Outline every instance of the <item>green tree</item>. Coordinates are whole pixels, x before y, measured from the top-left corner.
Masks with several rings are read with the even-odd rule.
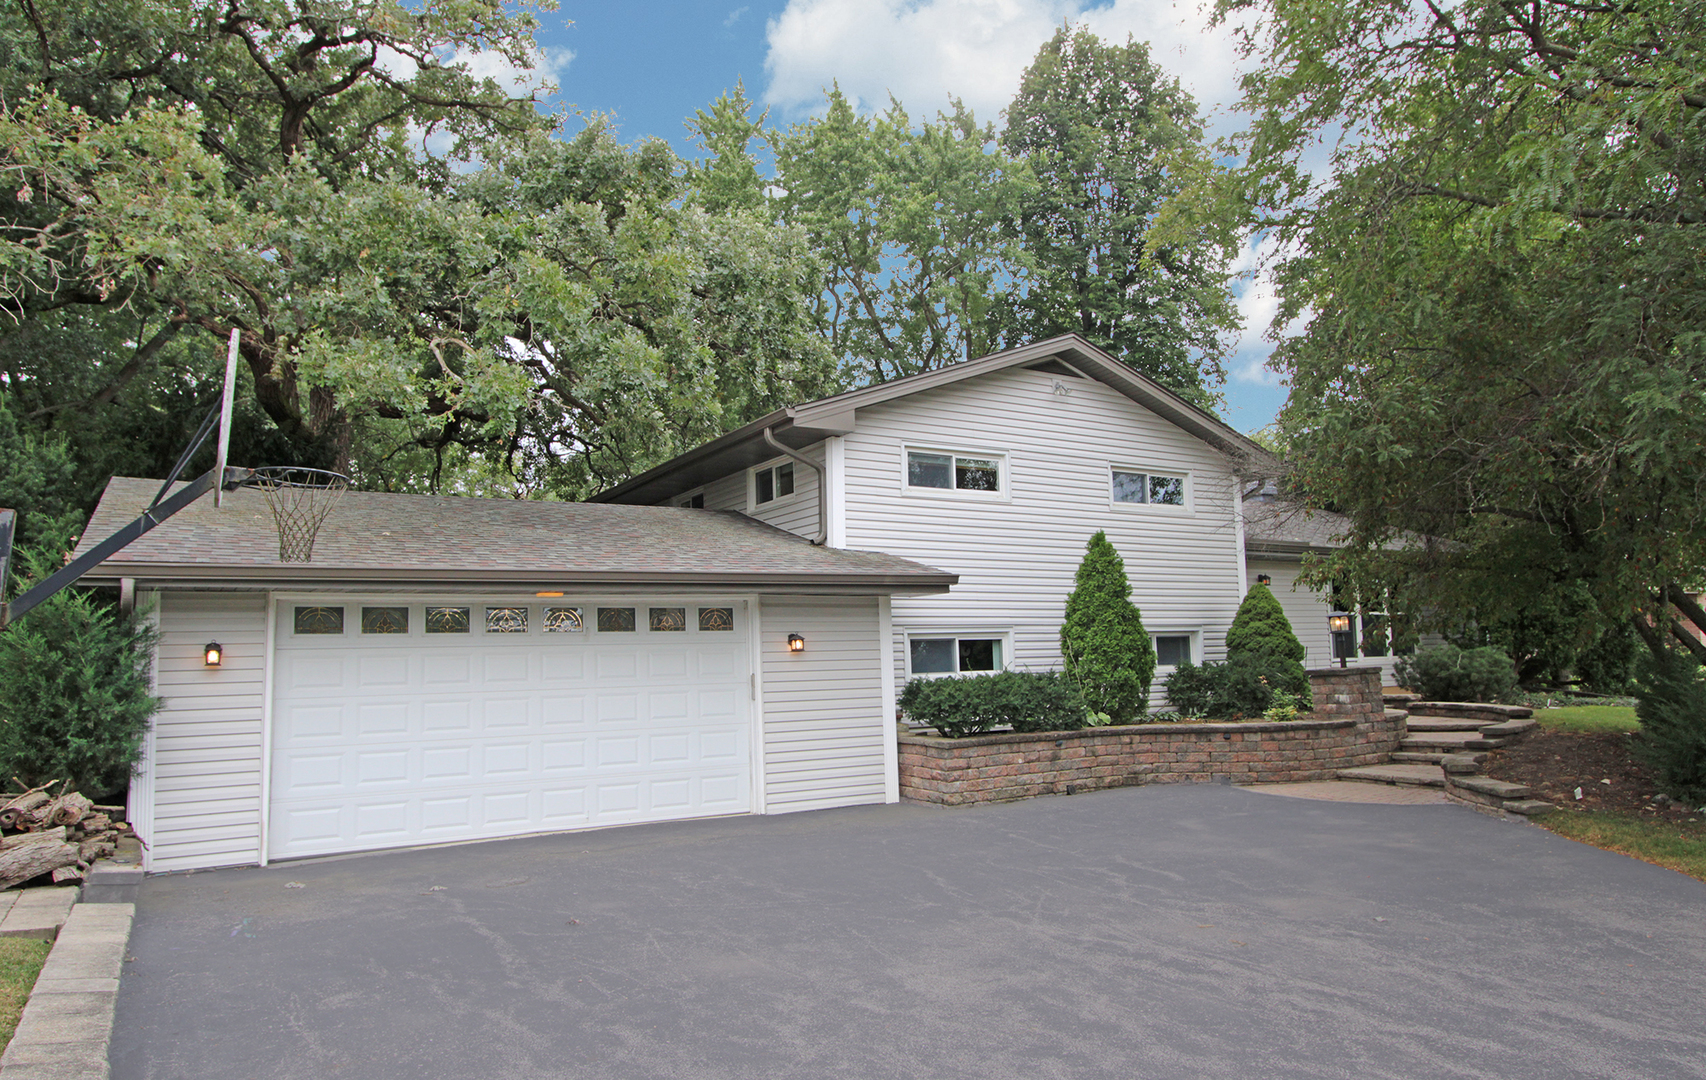
[[[0,633],[0,770],[28,785],[69,780],[72,788],[98,800],[123,790],[139,757],[146,726],[160,702],[151,695],[148,671],[154,633],[140,622],[120,617],[88,593],[68,590],[55,595]],[[63,534],[32,549],[20,549],[23,573],[13,582],[14,595],[58,567],[57,551],[68,542]]]
[[[861,115],[837,87],[827,92],[825,113],[770,136],[777,174],[776,211],[783,221],[803,228],[825,271],[816,299],[819,329],[855,380],[881,382],[986,354],[997,349],[994,304],[1026,264],[1018,243],[1001,230],[1030,184],[1028,172],[994,149],[994,131],[956,101],[951,113],[917,125],[898,101],[878,116]]]
[[[1481,0],[1445,7],[1406,0],[1354,0],[1330,5],[1221,0],[1221,17],[1257,13],[1265,25],[1243,96],[1256,121],[1236,147],[1245,165],[1218,196],[1223,213],[1270,232],[1282,305],[1276,327],[1303,316],[1307,329],[1275,352],[1293,387],[1281,420],[1295,467],[1294,483],[1310,501],[1350,517],[1348,546],[1316,567],[1312,581],[1344,580],[1360,595],[1394,587],[1401,608],[1441,626],[1500,623],[1561,581],[1580,584],[1592,622],[1646,628],[1643,609],[1665,626],[1682,584],[1706,564],[1706,511],[1699,460],[1706,433],[1706,28],[1694,3],[1644,0],[1609,6],[1542,0],[1519,6]]]
[[[1237,611],[1225,637],[1228,659],[1247,654],[1280,658],[1300,665],[1305,657],[1306,649],[1296,636],[1279,602],[1265,584],[1253,584]]]
[[[1000,141],[1005,152],[1028,166],[1037,183],[1020,198],[1014,226],[1029,263],[1026,287],[1009,295],[1006,314],[1016,338],[1037,339],[1074,331],[1198,405],[1213,404],[1225,375],[1221,364],[1237,322],[1228,287],[1229,276],[1224,232],[1198,230],[1168,242],[1156,242],[1149,233],[1160,207],[1203,167],[1202,130],[1194,100],[1153,62],[1144,43],[1107,44],[1085,29],[1062,28],[1036,55],[1007,111]]]
[[[1085,556],[1076,574],[1074,590],[1067,596],[1060,638],[1066,673],[1078,684],[1091,711],[1107,714],[1115,724],[1134,722],[1144,714],[1156,663],[1155,651],[1142,622],[1140,611],[1130,600],[1131,590],[1122,558],[1102,530],[1090,537]]]

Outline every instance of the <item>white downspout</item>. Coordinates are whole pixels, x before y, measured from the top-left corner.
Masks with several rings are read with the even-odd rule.
[[[819,492],[818,503],[818,532],[810,543],[822,547],[828,539],[828,502],[829,494],[826,470],[808,458],[778,442],[773,435],[771,428],[767,427],[762,432],[763,439],[769,446],[801,464],[813,470],[817,475]]]

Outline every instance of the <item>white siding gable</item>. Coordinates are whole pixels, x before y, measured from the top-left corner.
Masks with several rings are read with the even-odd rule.
[[[1150,633],[1192,633],[1211,659],[1223,652],[1223,635],[1239,603],[1242,554],[1235,514],[1235,481],[1226,456],[1102,383],[1014,368],[861,409],[856,432],[844,437],[846,546],[912,558],[962,575],[948,596],[894,599],[897,678],[906,677],[906,634],[1012,633],[1012,667],[1037,670],[1059,667],[1058,632],[1065,601],[1089,536],[1102,528],[1120,552]],[[908,446],[1002,457],[1007,473],[999,494],[905,490],[905,453]],[[1114,503],[1110,487],[1112,467],[1146,470],[1186,479],[1185,506]]]

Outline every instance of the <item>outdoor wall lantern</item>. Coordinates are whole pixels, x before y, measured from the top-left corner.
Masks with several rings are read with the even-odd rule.
[[[1257,584],[1265,586],[1271,585],[1272,579],[1270,575],[1266,574],[1258,574],[1256,580]]]
[[[1335,611],[1329,614],[1328,621],[1335,651],[1338,655],[1341,668],[1347,667],[1350,648],[1351,615],[1347,612]]]
[[[217,642],[209,642],[204,648],[204,662],[207,667],[220,667],[222,660],[222,646]]]
[[[787,640],[787,645],[790,652],[797,653],[803,652],[805,648],[805,640],[799,633],[789,633]]]

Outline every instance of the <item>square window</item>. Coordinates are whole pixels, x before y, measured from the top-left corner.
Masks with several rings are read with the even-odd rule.
[[[425,615],[425,629],[427,634],[466,634],[470,632],[470,608],[449,606],[428,606]]]
[[[1192,662],[1191,635],[1158,635],[1153,639],[1158,666],[1174,667]]]
[[[361,630],[362,634],[407,634],[409,630],[409,607],[367,607],[362,607]]]
[[[914,639],[910,640],[911,669],[914,674],[950,673],[956,671],[955,640],[950,638],[941,639]]]
[[[999,462],[993,459],[955,458],[955,487],[960,490],[969,490],[994,492],[999,491]]]
[[[1150,475],[1149,480],[1149,503],[1155,504],[1183,506],[1184,502],[1184,481],[1182,477]]]
[[[1001,641],[993,639],[960,639],[958,645],[959,671],[964,672],[974,671],[981,672],[992,672],[1001,669]]]
[[[948,489],[952,486],[952,471],[953,457],[948,455],[908,452],[908,485],[916,487]]]
[[[294,632],[299,635],[320,635],[324,634],[341,635],[344,631],[344,609],[340,607],[314,606],[297,606],[294,612]]]
[[[1148,501],[1148,478],[1146,474],[1114,470],[1112,474],[1113,499],[1118,502],[1135,503],[1144,503]]]
[[[795,466],[791,461],[759,469],[754,472],[753,500],[757,504],[763,504],[792,495],[795,491]]]

